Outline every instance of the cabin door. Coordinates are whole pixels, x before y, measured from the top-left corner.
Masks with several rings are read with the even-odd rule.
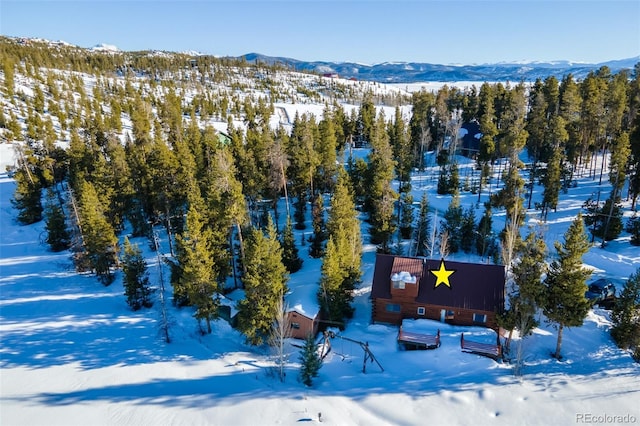
[[[444,323],[445,321],[446,310],[442,309],[441,308],[440,315],[440,321]]]

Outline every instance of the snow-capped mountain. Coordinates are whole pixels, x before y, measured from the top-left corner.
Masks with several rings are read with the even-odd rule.
[[[611,72],[615,73],[623,69],[633,69],[636,63],[640,62],[640,56],[594,64],[565,61],[540,62],[528,61],[474,65],[452,65],[406,62],[388,62],[370,65],[348,62],[302,61],[290,58],[265,56],[257,53],[250,53],[242,56],[247,62],[278,63],[299,71],[312,71],[322,73],[336,73],[345,78],[353,78],[388,83],[406,83],[432,81],[533,81],[539,78],[543,79],[552,75],[559,78],[570,73],[576,78],[583,78],[591,71],[596,70],[603,66],[609,67]]]

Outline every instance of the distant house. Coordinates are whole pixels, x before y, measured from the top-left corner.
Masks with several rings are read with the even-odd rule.
[[[457,325],[481,325],[498,330],[496,315],[504,310],[505,289],[504,266],[396,256],[379,254],[376,258],[371,294],[373,322],[380,322],[400,325],[404,318],[426,318]]]
[[[463,123],[459,133],[461,140],[460,153],[469,158],[475,158],[479,152],[480,144],[480,139],[482,136],[479,123],[475,119],[468,122]]]
[[[339,74],[334,72],[329,72],[331,73],[322,73],[323,77],[330,78],[338,78],[339,76]]]
[[[228,134],[218,130],[217,132],[218,140],[220,143],[221,144],[227,146],[231,143],[231,138]]]

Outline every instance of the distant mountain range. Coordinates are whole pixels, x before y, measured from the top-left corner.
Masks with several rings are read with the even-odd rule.
[[[616,60],[596,64],[578,63],[566,61],[515,63],[504,63],[473,65],[446,65],[410,62],[390,62],[371,65],[347,62],[302,61],[290,58],[268,56],[256,53],[251,53],[238,57],[252,63],[280,64],[297,71],[308,71],[323,74],[337,74],[343,78],[350,78],[387,83],[410,83],[435,81],[444,82],[467,81],[534,81],[538,78],[544,79],[552,75],[559,79],[570,73],[577,79],[583,78],[591,71],[596,70],[603,66],[608,66],[612,73],[616,73],[623,69],[633,69],[636,63],[640,62],[640,56],[628,59]]]

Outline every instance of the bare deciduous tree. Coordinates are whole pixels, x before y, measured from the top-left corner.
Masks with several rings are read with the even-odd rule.
[[[274,356],[279,378],[281,382],[284,382],[285,376],[285,366],[288,360],[288,354],[286,351],[286,340],[291,337],[291,324],[287,313],[288,307],[280,296],[277,307],[277,315],[273,322],[271,334],[269,338],[269,344],[274,352]]]

